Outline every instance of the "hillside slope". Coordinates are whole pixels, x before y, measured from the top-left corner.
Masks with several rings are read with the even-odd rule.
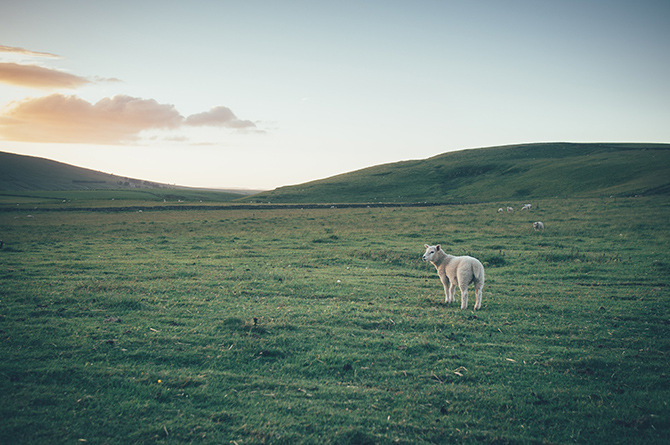
[[[149,194],[150,189],[163,189],[158,193],[161,197],[170,191],[180,190],[180,194],[190,191],[189,198],[211,199],[227,201],[259,192],[255,190],[235,189],[230,190],[220,189],[204,189],[166,184],[114,175],[75,166],[43,158],[0,152],[0,192],[62,191],[109,190],[119,190],[134,191],[137,195],[142,188]]]
[[[670,144],[620,144],[542,143],[463,150],[443,154],[424,160],[416,160],[380,165],[295,186],[282,187],[270,192],[261,193],[245,199],[260,202],[287,203],[363,203],[386,202],[452,202],[506,200],[526,200],[543,197],[573,197],[624,196],[639,194],[659,194],[670,195]]]
[[[167,185],[113,175],[79,167],[43,158],[0,152],[0,191],[47,190],[75,190],[108,189],[139,188],[160,188],[167,187]]]

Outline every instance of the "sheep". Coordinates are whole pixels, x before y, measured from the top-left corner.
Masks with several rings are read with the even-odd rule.
[[[467,309],[468,303],[468,287],[470,283],[474,283],[476,296],[476,303],[474,309],[477,310],[481,308],[482,294],[485,278],[484,268],[481,262],[475,258],[468,256],[454,256],[447,254],[442,249],[440,244],[433,246],[425,244],[426,251],[423,256],[424,261],[432,263],[436,268],[446,294],[445,303],[455,302],[455,287],[458,285],[461,291],[461,310]]]
[[[540,230],[544,230],[545,228],[544,224],[543,223],[538,221],[533,223],[533,227],[536,231]]]
[[[512,212],[514,211],[513,207],[507,207],[507,212]]]
[[[521,209],[522,210],[532,210],[532,204],[524,204]]]
[[[503,208],[499,208],[498,211],[498,213],[502,213],[503,212]]]

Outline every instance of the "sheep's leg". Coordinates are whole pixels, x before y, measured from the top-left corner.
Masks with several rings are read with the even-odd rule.
[[[461,293],[461,297],[462,301],[461,308],[463,310],[467,309],[468,303],[468,291],[467,286],[462,286],[460,287]]]
[[[449,281],[446,275],[440,275],[440,278],[444,288],[445,294],[445,302],[449,302],[450,293],[449,288]]]
[[[475,288],[476,296],[476,301],[475,310],[477,310],[481,308],[482,297],[483,291],[483,286],[478,284]]]
[[[450,287],[450,282],[445,272],[443,271],[439,271],[438,269],[438,274],[443,285],[445,293],[445,302],[450,302],[450,292],[449,285]]]
[[[455,283],[451,283],[449,290],[448,301],[450,303],[455,301],[455,291],[456,285]]]

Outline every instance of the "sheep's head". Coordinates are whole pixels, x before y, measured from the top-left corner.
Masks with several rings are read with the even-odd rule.
[[[439,244],[434,246],[431,246],[425,243],[426,251],[423,256],[423,260],[427,262],[432,262],[435,258],[436,260],[437,253],[441,250],[441,246]]]

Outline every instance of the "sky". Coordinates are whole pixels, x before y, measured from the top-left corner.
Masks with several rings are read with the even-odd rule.
[[[5,4],[0,15],[0,151],[37,156],[117,175],[194,187],[269,189],[316,180],[378,164],[429,157],[453,150],[537,142],[670,142],[670,0],[549,0],[395,1],[194,0],[169,2],[153,0],[24,0]]]

